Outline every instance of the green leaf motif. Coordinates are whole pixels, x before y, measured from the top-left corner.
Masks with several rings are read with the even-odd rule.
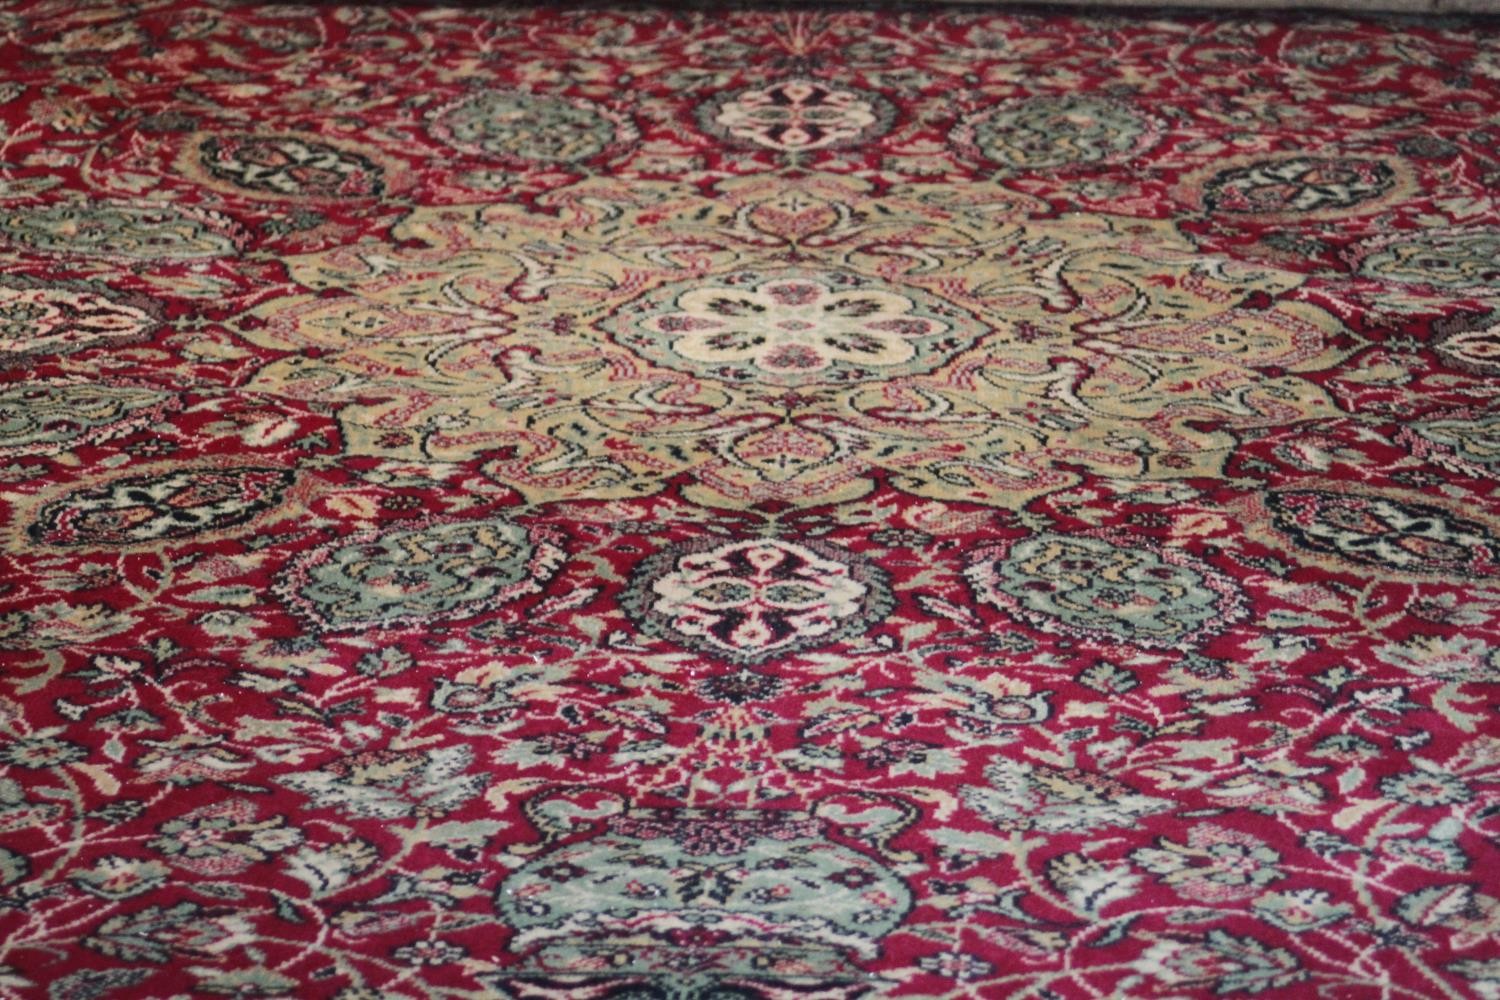
[[[1110,865],[1088,858],[1078,852],[1071,852],[1054,858],[1046,864],[1046,874],[1053,887],[1062,893],[1078,911],[1089,917],[1098,917],[1108,904],[1132,897],[1140,881],[1140,876],[1134,873],[1125,865]]]

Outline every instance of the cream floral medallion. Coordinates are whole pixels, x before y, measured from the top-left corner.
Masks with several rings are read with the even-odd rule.
[[[862,634],[893,607],[886,575],[867,561],[828,545],[764,538],[690,543],[675,546],[645,561],[637,570],[622,601],[647,633],[735,662],[750,664]]]
[[[765,272],[736,272],[710,282],[699,279],[664,285],[600,324],[634,352],[665,367],[732,382],[803,385],[826,382],[870,381],[928,370],[957,349],[976,342],[987,329],[973,317],[916,288],[894,289],[883,282],[847,272],[788,269]]]
[[[699,112],[700,124],[705,132],[740,146],[767,148],[788,153],[849,146],[881,135],[890,129],[895,110],[888,100],[877,94],[824,81],[798,78],[743,89],[710,102]]]
[[[799,506],[857,498],[871,490],[876,472],[911,494],[1009,507],[1077,482],[1082,469],[1122,478],[1167,479],[1218,474],[1239,430],[1316,418],[1336,411],[1324,389],[1302,376],[1336,363],[1348,350],[1330,345],[1336,319],[1294,296],[1300,274],[1199,254],[1166,223],[1095,215],[1040,216],[1039,206],[1011,193],[932,184],[875,189],[854,178],[817,175],[723,181],[707,196],[671,186],[596,178],[538,197],[540,211],[504,204],[417,209],[398,229],[396,246],[350,247],[288,259],[288,268],[308,294],[268,301],[238,325],[244,339],[286,353],[260,368],[252,388],[334,404],[351,453],[428,461],[483,460],[484,473],[532,501],[648,495],[683,473],[693,500],[718,506],[774,500]]]
[[[161,325],[161,311],[155,303],[145,297],[117,292],[97,282],[49,282],[20,275],[0,275],[0,369],[18,364],[31,355],[49,353],[66,354],[97,347],[143,340]]]

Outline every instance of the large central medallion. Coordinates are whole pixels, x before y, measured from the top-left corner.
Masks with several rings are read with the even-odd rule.
[[[1240,430],[1335,413],[1328,391],[1304,374],[1326,368],[1348,351],[1328,335],[1338,323],[1315,303],[1294,298],[1302,274],[1204,258],[1166,222],[1074,214],[1048,217],[1044,206],[1007,191],[972,192],[937,183],[886,188],[819,173],[796,179],[742,178],[720,181],[711,198],[668,185],[594,178],[545,194],[534,212],[504,202],[475,209],[421,209],[395,230],[413,249],[369,260],[357,253],[313,254],[288,263],[309,294],[265,307],[241,332],[249,342],[284,353],[258,370],[255,389],[336,404],[345,447],[357,454],[443,462],[480,460],[483,474],[532,501],[649,496],[681,476],[685,496],[708,505],[831,503],[867,495],[879,477],[914,495],[1011,507],[1068,486],[1088,471],[1117,479],[1218,476]]]
[[[666,284],[630,303],[601,324],[619,343],[652,362],[690,374],[742,383],[761,382],[788,385],[869,381],[927,371],[982,337],[987,328],[971,315],[917,288],[897,288],[847,271],[789,268],[777,270],[735,272],[705,281],[693,280]]]

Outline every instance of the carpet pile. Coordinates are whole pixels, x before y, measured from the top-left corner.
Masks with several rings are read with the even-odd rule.
[[[917,8],[286,5],[140,0],[129,4],[3,3],[0,22],[0,994],[53,999],[215,997],[696,999],[1303,997],[1355,1000],[1500,998],[1500,88],[1500,33],[1487,21]]]

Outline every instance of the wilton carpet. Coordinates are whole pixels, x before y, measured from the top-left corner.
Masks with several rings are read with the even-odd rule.
[[[142,0],[136,3],[0,3],[0,996],[19,998],[626,998],[632,1000],[1311,997],[1344,1000],[1500,999],[1500,211],[1500,36],[1495,22],[951,9],[342,5]]]

